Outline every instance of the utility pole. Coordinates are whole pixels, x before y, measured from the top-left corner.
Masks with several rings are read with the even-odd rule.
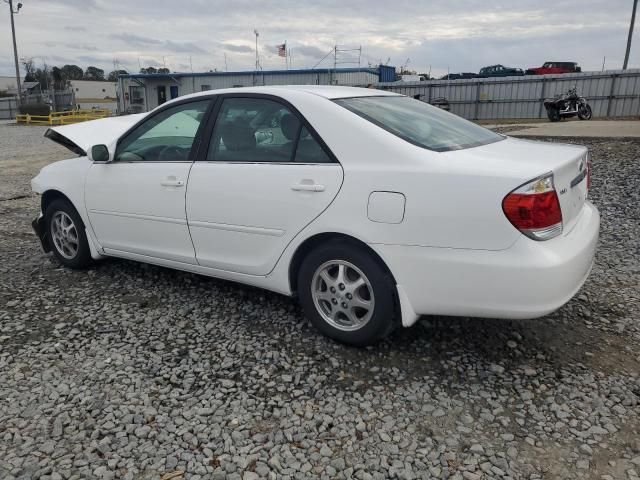
[[[255,64],[255,69],[257,73],[259,69],[259,61],[258,46],[258,42],[259,32],[255,29],[254,28],[255,40],[255,53],[256,57]]]
[[[625,56],[623,66],[623,70],[627,70],[628,61],[630,52],[634,26],[637,6],[639,0],[634,0],[632,13],[629,30],[627,43]],[[15,44],[15,36],[14,38],[14,46]]]
[[[17,94],[18,104],[22,104],[22,89],[18,57],[17,48],[15,29],[14,20],[14,14],[18,14],[22,7],[22,3],[17,3],[17,8],[14,12],[13,5],[13,0],[3,0],[9,4],[13,44],[16,77],[18,96]]]

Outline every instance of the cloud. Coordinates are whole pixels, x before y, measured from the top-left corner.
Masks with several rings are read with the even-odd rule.
[[[104,65],[105,61],[104,57],[85,55],[81,55],[76,57],[76,59],[87,65],[97,66],[101,66]]]
[[[99,51],[98,47],[94,46],[95,45],[81,44],[67,43],[63,46],[70,49],[72,49],[86,51]]]
[[[163,43],[160,40],[135,34],[124,32],[126,33],[110,34],[109,38],[116,40],[120,40],[132,46],[143,46],[160,45]]]
[[[263,69],[282,68],[283,61],[273,47],[286,39],[297,68],[313,67],[337,44],[349,48],[362,46],[361,64],[391,61],[391,65],[401,66],[410,58],[409,68],[443,74],[448,71],[477,71],[482,66],[497,63],[513,66],[528,67],[553,59],[579,62],[585,71],[600,69],[605,55],[609,68],[621,68],[631,7],[628,0],[567,0],[552,2],[533,0],[431,0],[427,3],[413,0],[395,0],[392,5],[386,0],[317,0],[311,3],[288,0],[266,0],[257,8],[254,0],[184,0],[179,4],[165,0],[137,0],[133,2],[116,2],[104,0],[49,0],[45,2],[24,1],[25,7],[16,20],[19,57],[63,58],[66,63],[75,63],[85,68],[89,62],[106,70],[112,70],[114,58],[127,69],[137,71],[140,65],[166,65],[173,70],[183,70],[192,63],[194,71],[223,70],[226,62],[230,71],[253,69],[254,28],[259,30],[259,52]],[[3,28],[0,32],[0,75],[11,75],[13,54],[10,31]],[[630,57],[632,67],[640,67],[637,38]],[[330,54],[319,67],[332,65],[333,58]],[[354,55],[344,53],[342,59],[357,61]]]
[[[256,50],[255,49],[249,46],[245,45],[239,45],[226,43],[222,43],[222,48],[229,51],[241,53],[252,53]]]
[[[172,52],[183,53],[207,53],[203,48],[196,44],[191,42],[178,42],[167,40],[162,46],[166,49]]]
[[[294,51],[296,55],[302,55],[307,57],[316,58],[320,59],[326,55],[330,50],[323,50],[315,46],[309,45],[293,45],[289,48]]]
[[[191,42],[180,42],[172,40],[161,40],[154,38],[136,34],[128,33],[110,34],[109,38],[125,43],[129,47],[137,47],[152,48],[157,51],[162,52],[191,53],[207,53],[204,49],[195,43]]]

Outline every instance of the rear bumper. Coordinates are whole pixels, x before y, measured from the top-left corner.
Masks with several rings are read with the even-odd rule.
[[[538,242],[521,236],[510,249],[497,251],[437,248],[375,244],[371,245],[388,265],[403,295],[403,303],[417,315],[448,315],[499,318],[536,318],[556,310],[573,297],[585,281],[592,266],[599,233],[599,211],[588,201],[570,232],[548,241]],[[403,313],[403,322],[406,326],[413,322]]]
[[[42,250],[46,253],[51,252],[51,247],[47,233],[44,218],[42,214],[41,214],[32,221],[32,227],[41,244]]]

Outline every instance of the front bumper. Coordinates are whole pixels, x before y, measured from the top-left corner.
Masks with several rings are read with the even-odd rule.
[[[399,288],[403,293],[403,303],[417,315],[444,315],[498,318],[536,318],[547,314],[559,308],[573,297],[585,281],[593,264],[599,233],[599,211],[588,201],[570,232],[550,240],[539,242],[521,236],[510,249],[498,251],[475,250],[375,244],[371,246],[387,264],[394,276]]]
[[[32,227],[36,235],[39,239],[41,244],[42,250],[46,253],[51,252],[51,247],[48,236],[44,218],[42,214],[41,214],[32,221]]]

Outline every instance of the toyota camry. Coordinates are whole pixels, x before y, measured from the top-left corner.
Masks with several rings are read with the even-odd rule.
[[[590,177],[589,154],[585,147],[520,140],[500,135],[421,101],[386,91],[334,86],[278,86],[207,91],[174,99],[149,112],[50,128],[44,135],[70,149],[77,156],[45,166],[32,181],[32,189],[41,195],[41,212],[32,225],[44,248],[68,268],[84,268],[102,257],[119,257],[252,285],[298,298],[307,317],[325,335],[350,345],[374,344],[398,326],[411,327],[422,314],[527,319],[542,316],[559,308],[576,294],[591,270],[599,232],[599,212],[587,199]]]

